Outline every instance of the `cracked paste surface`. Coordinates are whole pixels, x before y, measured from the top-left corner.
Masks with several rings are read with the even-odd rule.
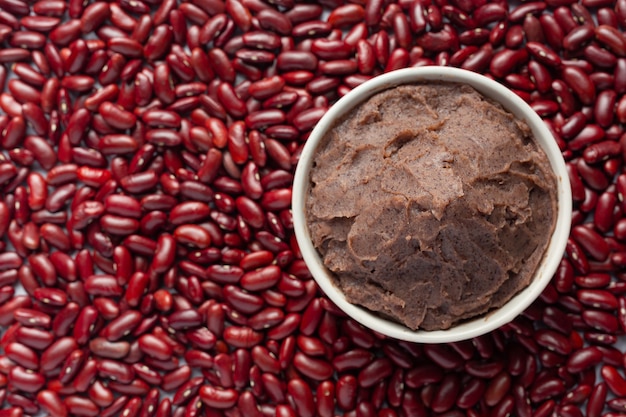
[[[425,85],[406,85],[379,92],[350,113],[329,132],[320,144],[311,173],[311,185],[306,205],[308,223],[313,242],[348,300],[401,323],[412,329],[446,329],[458,322],[484,313],[503,304],[528,285],[548,245],[556,220],[556,181],[545,153],[535,144],[528,126],[468,86],[450,83]]]

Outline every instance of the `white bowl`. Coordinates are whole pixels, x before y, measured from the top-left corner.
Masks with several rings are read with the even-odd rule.
[[[315,280],[328,297],[341,309],[351,317],[365,326],[382,334],[406,341],[426,343],[443,343],[469,339],[489,332],[511,321],[530,305],[541,293],[548,284],[557,268],[564,252],[570,229],[572,205],[570,185],[564,161],[552,135],[538,115],[520,98],[511,91],[497,82],[476,73],[460,69],[432,66],[397,70],[374,78],[355,88],[333,105],[315,127],[304,146],[295,174],[292,205],[295,234],[303,257]],[[310,183],[310,171],[319,142],[341,117],[376,93],[403,84],[411,84],[426,81],[452,82],[468,84],[479,92],[499,103],[519,120],[525,121],[532,131],[536,141],[546,153],[557,180],[557,221],[550,243],[531,283],[501,307],[485,314],[453,326],[449,329],[436,331],[412,330],[401,324],[383,318],[363,307],[348,302],[339,287],[335,285],[332,274],[324,265],[310,238],[306,216],[305,203]]]

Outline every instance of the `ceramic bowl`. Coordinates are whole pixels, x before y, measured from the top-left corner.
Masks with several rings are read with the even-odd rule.
[[[380,75],[358,86],[335,103],[318,123],[305,144],[295,173],[292,202],[295,233],[303,257],[315,280],[327,296],[348,315],[365,326],[384,335],[407,341],[425,343],[440,343],[466,340],[489,332],[511,321],[530,305],[542,292],[553,276],[563,255],[570,229],[572,207],[570,186],[565,164],[560,151],[552,135],[538,115],[519,97],[503,85],[479,74],[460,69],[436,66],[403,69]],[[546,252],[530,284],[501,307],[443,330],[430,331],[412,330],[401,324],[385,319],[365,308],[348,302],[339,287],[335,285],[332,274],[325,266],[310,237],[307,224],[305,202],[310,184],[310,172],[319,143],[325,135],[344,115],[376,93],[399,85],[421,83],[430,81],[462,83],[469,85],[485,96],[499,103],[519,120],[525,121],[532,131],[537,143],[546,153],[557,180],[557,195],[558,209],[555,229]]]

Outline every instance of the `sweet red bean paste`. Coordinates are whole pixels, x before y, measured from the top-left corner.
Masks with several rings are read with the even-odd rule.
[[[412,329],[446,329],[458,322],[484,313],[500,306],[529,284],[547,248],[556,220],[556,180],[546,155],[534,140],[527,125],[467,85],[447,83],[399,86],[376,94],[350,112],[325,135],[316,153],[307,203],[307,219],[314,244],[348,300],[400,322]]]

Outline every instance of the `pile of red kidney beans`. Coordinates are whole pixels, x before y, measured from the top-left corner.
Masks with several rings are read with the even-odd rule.
[[[327,0],[301,3],[294,0],[118,0],[114,1],[0,0],[0,349],[0,416],[102,416],[300,416],[470,416],[617,416],[626,410],[624,335],[626,327],[626,177],[622,170],[626,148],[626,35],[626,0],[552,0],[509,4],[482,0]],[[471,341],[441,345],[410,344],[377,335],[346,317],[322,295],[304,264],[293,235],[290,206],[293,171],[309,132],[331,104],[363,81],[389,70],[422,65],[449,65],[484,73],[509,87],[530,104],[552,130],[568,164],[575,209],[566,253],[551,284],[529,309],[505,327]]]

